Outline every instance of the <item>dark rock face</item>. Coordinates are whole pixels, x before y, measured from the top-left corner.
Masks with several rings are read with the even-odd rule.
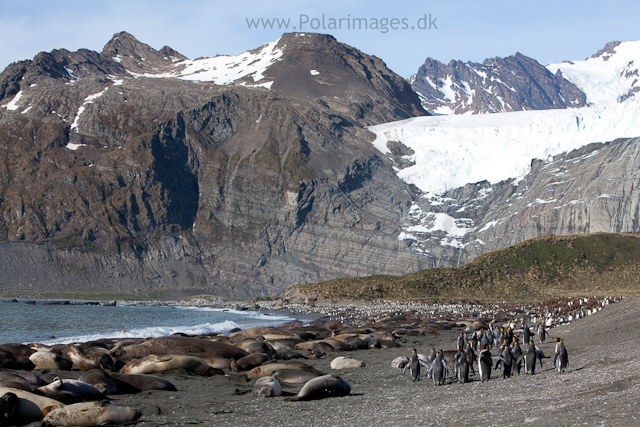
[[[471,184],[450,191],[439,198],[419,201],[420,212],[415,207],[408,225],[427,224],[431,216],[445,214],[459,226],[469,229],[463,236],[454,238],[441,231],[425,232],[411,232],[412,236],[406,240],[417,251],[428,253],[438,266],[449,267],[465,264],[481,254],[510,246],[541,235],[552,234],[577,234],[603,232],[640,232],[638,182],[636,171],[640,165],[640,138],[616,140],[605,144],[591,144],[574,151],[554,157],[552,161],[534,160],[529,174],[520,181],[510,180],[493,185],[486,182]]]
[[[57,51],[9,66],[0,76],[0,155],[0,262],[6,267],[0,289],[17,292],[63,291],[137,294],[146,298],[208,293],[236,297],[277,295],[291,284],[341,277],[375,274],[398,274],[429,267],[432,262],[397,239],[401,224],[414,197],[410,188],[396,177],[391,163],[370,145],[373,135],[362,126],[424,113],[408,84],[387,69],[383,62],[337,42],[329,36],[314,35],[299,43],[295,34],[283,36],[284,57],[265,71],[274,79],[272,90],[161,78],[132,78],[130,71],[140,74],[168,70],[181,55],[167,47],[157,51],[120,32],[106,45],[102,53]],[[303,71],[324,81],[315,84],[291,80]],[[320,64],[313,62],[316,55],[325,55]]]
[[[411,80],[413,89],[419,94],[423,105],[430,112],[459,114],[468,113],[475,114],[529,110],[581,107],[586,105],[586,98],[583,92],[560,75],[554,75],[538,62],[517,52],[514,56],[486,59],[482,64],[470,62],[452,61],[447,65],[429,57]]]
[[[275,78],[271,89],[304,103],[315,102],[328,107],[339,114],[353,117],[360,123],[368,125],[417,116],[426,114],[421,105],[419,99],[406,81],[391,71],[382,60],[374,56],[367,55],[354,48],[338,42],[331,35],[290,33],[283,36],[277,45],[285,48],[282,60],[275,63],[264,75]]]
[[[105,45],[99,57],[116,62],[121,65],[125,69],[135,73],[144,74],[144,73],[157,74],[170,70],[173,63],[188,59],[178,52],[167,46],[158,51],[146,44],[142,43],[130,34],[126,32],[121,32],[114,35],[110,41]]]

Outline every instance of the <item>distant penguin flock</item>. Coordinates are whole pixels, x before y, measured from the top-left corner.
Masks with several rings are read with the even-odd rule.
[[[522,330],[512,329],[516,322],[511,322],[505,327],[494,327],[492,322],[488,328],[475,331],[469,330],[462,332],[453,344],[458,351],[431,349],[428,356],[420,353],[414,348],[411,356],[403,371],[410,370],[412,382],[419,381],[421,368],[426,368],[426,377],[433,380],[434,385],[439,386],[447,384],[447,373],[453,378],[448,382],[470,383],[470,375],[478,375],[477,381],[486,382],[492,378],[492,370],[501,370],[503,379],[507,379],[515,374],[520,375],[524,364],[525,374],[534,375],[538,364],[543,368],[543,359],[549,358],[534,342],[534,334],[527,322],[521,321]],[[546,326],[543,321],[534,326],[534,330],[540,344],[544,344],[547,338],[555,339],[556,345],[552,364],[559,374],[567,372],[569,360],[567,350],[562,338],[550,336],[547,328],[553,325]],[[492,355],[492,349],[497,349],[497,353]],[[448,362],[452,362],[451,367]]]

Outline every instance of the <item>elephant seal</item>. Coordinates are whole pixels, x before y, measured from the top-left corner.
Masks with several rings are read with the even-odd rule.
[[[201,359],[207,363],[210,367],[220,369],[230,369],[230,359],[225,358],[216,356],[209,356],[201,354],[187,354],[188,356],[192,356],[197,357]]]
[[[236,360],[232,358],[231,360],[230,367],[234,372],[243,371],[247,371],[259,366],[272,359],[268,354],[262,353],[253,353]]]
[[[46,415],[42,421],[42,426],[76,426],[99,425],[113,425],[129,423],[138,420],[141,416],[141,412],[134,408],[117,406],[105,401],[101,402],[84,402],[66,406],[55,410]]]
[[[115,381],[118,389],[118,393],[137,393],[143,391],[157,390],[172,391],[177,391],[176,387],[169,381],[163,378],[151,375],[141,374],[130,374],[112,373],[111,376]]]
[[[88,351],[84,351],[74,345],[70,345],[67,349],[67,355],[72,362],[82,371],[87,371],[91,369],[115,370],[115,363],[111,356],[108,354],[109,350],[99,347],[93,347]]]
[[[17,375],[25,380],[30,384],[32,388],[43,386],[49,383],[34,373],[26,371],[18,370],[4,369],[0,369],[0,375],[7,374]]]
[[[83,373],[78,379],[78,380],[93,386],[102,393],[108,395],[112,394],[116,394],[118,390],[116,382],[109,374],[100,369],[92,369]]]
[[[249,354],[244,350],[239,348],[225,343],[194,338],[175,336],[165,337],[153,338],[141,343],[115,348],[111,352],[112,355],[118,357],[144,357],[153,354],[198,354],[228,358],[234,357],[238,359]]]
[[[179,369],[185,369],[189,372],[205,376],[212,376],[217,372],[201,359],[193,356],[173,355],[170,354],[161,356],[155,355],[150,355],[126,364],[119,372],[129,374],[150,374]]]
[[[0,396],[10,393],[14,394],[18,399],[18,403],[13,412],[12,423],[21,424],[42,420],[44,416],[53,410],[64,406],[64,404],[56,400],[43,396],[38,395],[22,390],[5,387],[0,387]]]
[[[274,397],[281,396],[282,392],[281,386],[278,380],[273,377],[260,377],[256,382],[253,387],[251,394],[255,397]]]
[[[19,369],[17,360],[14,354],[8,350],[0,349],[0,368]]]
[[[107,400],[108,398],[94,386],[84,382],[76,380],[63,380],[57,377],[48,385],[37,388],[37,393],[68,404],[88,401]]]
[[[349,337],[344,339],[344,342],[348,345],[353,349],[368,349],[368,345],[366,341],[359,337],[353,336],[355,337]]]
[[[312,347],[311,348],[312,351],[326,353],[335,351],[335,349],[332,345],[325,341],[321,341],[314,343]]]
[[[280,336],[289,337],[292,335],[281,329],[275,327],[269,326],[262,326],[260,327],[254,327],[245,329],[232,334],[229,339],[233,339],[239,336],[243,338],[250,338],[258,336],[266,337],[267,335],[272,336]]]
[[[10,358],[14,360],[12,364],[2,367],[7,368],[30,370],[34,368],[34,364],[29,360],[29,356],[36,351],[24,344],[10,343],[0,345],[0,350],[9,352],[11,354]]]
[[[0,387],[6,387],[15,388],[31,392],[33,391],[31,384],[21,376],[10,371],[2,371],[0,374]]]
[[[0,425],[5,426],[12,419],[15,412],[19,403],[19,400],[16,394],[9,392],[4,394],[0,398]]]
[[[52,351],[39,350],[28,357],[35,366],[35,369],[42,370],[52,369],[55,370],[71,370],[73,364],[70,359],[64,357]]]
[[[363,361],[359,361],[350,357],[339,356],[332,360],[330,365],[331,369],[342,369],[357,368],[361,368],[365,367],[365,363]]]
[[[244,350],[250,353],[263,353],[268,355],[271,357],[275,356],[276,350],[272,346],[264,341],[256,341],[251,343],[244,348]]]
[[[315,400],[330,397],[336,397],[349,395],[351,391],[351,387],[345,380],[338,376],[325,375],[313,379],[307,382],[302,388],[296,396],[287,398],[284,400],[291,401]]]
[[[405,356],[397,356],[391,363],[391,368],[397,368],[401,369],[405,367],[409,362],[409,358]]]
[[[295,369],[309,372],[320,375],[324,375],[324,372],[317,369],[308,364],[300,362],[294,363],[272,363],[264,365],[254,368],[248,372],[244,377],[246,381],[250,381],[262,377],[268,376],[272,376],[273,372],[279,369]]]
[[[321,375],[310,372],[297,369],[288,369],[279,369],[273,372],[272,377],[278,380],[282,384],[303,384],[314,378],[315,378]]]

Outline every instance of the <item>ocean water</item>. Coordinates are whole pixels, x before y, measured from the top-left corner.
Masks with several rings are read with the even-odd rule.
[[[167,336],[175,333],[200,334],[213,332],[226,333],[237,327],[243,329],[256,326],[275,326],[297,319],[292,315],[254,311],[244,311],[229,309],[201,307],[141,306],[120,305],[113,307],[86,305],[53,305],[0,302],[0,343],[37,343],[52,344],[82,342],[103,338],[134,337],[154,337]]]

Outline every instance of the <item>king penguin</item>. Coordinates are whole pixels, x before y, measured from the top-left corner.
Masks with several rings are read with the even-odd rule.
[[[492,361],[492,356],[488,346],[481,346],[482,349],[479,355],[478,359],[478,363],[480,378],[482,382],[489,381],[491,373]]]
[[[409,361],[405,366],[403,370],[403,376],[408,366],[410,368],[410,372],[412,381],[414,382],[419,379],[421,362],[418,356],[416,349],[412,349],[412,354]]]
[[[474,364],[477,358],[475,354],[475,352],[471,344],[472,343],[467,343],[466,351],[465,351],[467,359],[467,363],[470,371],[475,375],[475,371]]]
[[[513,347],[512,352],[514,360],[513,367],[516,371],[519,376],[521,371],[522,365],[522,361],[520,358],[521,354],[522,356],[522,351],[518,341],[515,336],[513,339]]]
[[[523,327],[522,338],[523,336],[522,344],[523,346],[529,343],[531,336],[531,332],[527,324],[525,323]]]
[[[559,374],[563,372],[568,369],[567,368],[569,362],[568,359],[568,355],[562,339],[563,338],[554,338],[556,341],[556,345],[553,363],[556,367]]]
[[[443,384],[446,376],[446,371],[448,368],[448,366],[441,351],[438,351],[434,360],[428,372],[428,376],[430,376],[433,380],[435,385],[439,386]]]
[[[457,369],[458,379],[460,383],[469,383],[469,366],[467,354],[463,351],[460,358],[458,360],[457,365]]]
[[[499,356],[495,366],[496,370],[501,363],[502,365],[503,378],[510,378],[512,370],[513,360],[513,354],[510,349],[508,345],[502,345],[502,351]]]
[[[537,333],[538,335],[539,341],[541,344],[545,342],[545,339],[548,334],[545,328],[544,323],[541,322],[538,327]]]

